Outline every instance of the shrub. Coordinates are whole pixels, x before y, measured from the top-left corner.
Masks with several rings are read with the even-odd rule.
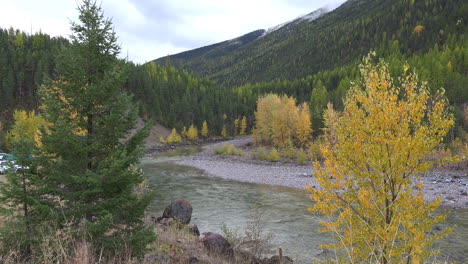
[[[225,155],[223,156],[231,155],[242,156],[243,153],[242,150],[238,149],[232,144],[231,144],[226,143],[221,146],[217,146],[214,151],[216,155]]]
[[[283,156],[288,158],[293,159],[296,157],[296,149],[293,144],[291,140],[290,140],[287,147],[283,149],[283,153],[282,151]]]
[[[272,149],[267,159],[272,162],[276,162],[279,161],[280,157],[280,156],[279,152],[275,149],[277,148],[272,148]]]
[[[252,157],[256,159],[263,160],[268,160],[269,153],[268,152],[264,147],[259,147],[257,150],[257,151],[251,153]]]
[[[306,153],[305,153],[303,149],[301,149],[301,150],[297,152],[297,162],[300,164],[305,164],[307,162],[307,158],[308,158]]]
[[[321,140],[314,140],[309,146],[308,151],[309,157],[313,160],[321,161],[323,160],[323,156],[321,151],[320,149],[320,145],[322,144]]]
[[[224,224],[221,228],[224,236],[228,241],[231,245],[233,249],[237,251],[244,250],[248,252],[256,257],[260,258],[268,254],[272,254],[274,247],[272,243],[273,235],[272,233],[266,233],[265,228],[265,223],[262,217],[262,211],[255,207],[249,211],[249,220],[247,223],[245,230],[243,234],[238,231],[238,229],[231,229]]]

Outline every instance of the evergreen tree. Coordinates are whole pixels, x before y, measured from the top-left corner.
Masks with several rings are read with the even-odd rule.
[[[41,88],[44,108],[44,117],[50,125],[47,131],[43,131],[42,150],[43,154],[41,174],[46,175],[47,185],[54,203],[52,209],[54,219],[60,227],[66,222],[70,223],[81,237],[87,236],[98,249],[103,249],[104,254],[112,254],[116,251],[125,247],[134,255],[141,256],[147,244],[155,239],[153,231],[143,223],[144,211],[150,201],[150,194],[138,196],[134,193],[134,187],[144,180],[142,172],[135,167],[144,151],[142,142],[148,133],[149,124],[128,138],[128,133],[134,127],[138,108],[132,101],[131,97],[123,91],[125,76],[123,62],[116,58],[120,50],[111,21],[105,18],[102,10],[94,1],[85,0],[78,8],[80,14],[78,23],[72,22],[72,47],[62,55],[57,69],[59,78],[56,82],[50,81]]]
[[[17,251],[19,254],[18,258],[22,261],[27,261],[31,258],[32,246],[37,240],[37,228],[42,218],[44,203],[40,198],[42,191],[42,181],[38,175],[36,169],[35,162],[32,158],[33,154],[37,149],[36,135],[39,127],[43,125],[42,119],[32,112],[28,114],[24,111],[17,111],[14,116],[15,122],[12,128],[8,133],[9,137],[9,143],[13,154],[14,160],[10,161],[10,167],[6,174],[6,181],[0,183],[0,212],[2,216],[3,227],[0,230],[0,238],[2,242],[2,250],[6,250],[0,255],[10,254]]]

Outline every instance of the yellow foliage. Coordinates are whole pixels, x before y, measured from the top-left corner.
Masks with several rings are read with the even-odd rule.
[[[180,143],[182,140],[181,136],[178,134],[175,128],[174,127],[171,133],[167,138],[165,142],[166,143],[170,144],[173,143]]]
[[[336,128],[339,116],[338,112],[334,110],[333,105],[334,104],[328,103],[327,105],[327,109],[325,110],[323,115],[324,125],[323,131],[324,131],[325,140],[328,145],[332,147],[336,145]]]
[[[257,110],[255,113],[256,123],[256,127],[254,131],[254,138],[258,144],[259,143],[272,144],[281,148],[285,147],[288,143],[296,134],[299,117],[299,110],[295,104],[295,100],[293,97],[283,96],[280,97],[274,94],[269,94],[257,100]]]
[[[7,132],[6,136],[6,140],[7,144],[11,144],[13,142],[18,139],[31,140],[35,143],[37,147],[41,147],[41,133],[40,131],[41,127],[45,127],[46,122],[43,118],[38,115],[36,115],[34,111],[28,112],[21,110],[19,111],[15,110],[13,117],[15,122],[12,128]]]
[[[186,127],[184,126],[181,132],[181,134],[182,138],[186,139],[187,137],[188,132]]]
[[[330,216],[329,220],[323,222],[321,231],[335,233],[337,240],[331,247],[342,251],[352,263],[370,262],[375,263],[421,263],[430,255],[429,249],[435,240],[444,237],[450,230],[434,233],[430,232],[433,225],[443,220],[445,216],[431,217],[429,214],[435,211],[440,203],[440,199],[427,203],[423,200],[422,184],[418,183],[413,189],[412,183],[418,172],[425,172],[432,166],[432,162],[423,159],[439,143],[453,124],[453,116],[447,112],[447,101],[442,90],[432,97],[424,83],[420,83],[414,74],[407,72],[408,66],[400,80],[401,87],[395,86],[385,63],[372,64],[370,54],[360,67],[362,80],[351,89],[345,100],[343,114],[338,117],[335,128],[336,142],[335,146],[323,145],[321,151],[325,159],[323,165],[314,161],[315,176],[321,187],[317,189],[308,188],[315,203],[310,210]]]
[[[298,117],[296,136],[298,142],[300,146],[305,146],[311,142],[312,136],[312,127],[309,107],[307,103],[303,103],[299,109],[299,119]]]
[[[227,131],[225,126],[224,125],[221,132],[221,136],[225,138],[227,137]]]
[[[235,119],[234,122],[234,135],[235,137],[238,133],[239,125],[239,119]]]
[[[247,124],[246,118],[244,115],[241,121],[240,128],[240,135],[244,135],[246,134]]]
[[[164,140],[164,136],[163,138],[161,135],[159,139],[160,143],[166,144],[167,143],[165,139]]]
[[[280,157],[280,155],[278,151],[274,148],[273,148],[270,153],[267,159],[270,161],[275,162],[279,161]]]
[[[413,33],[419,34],[418,35],[424,30],[424,26],[420,25],[418,25],[414,28]]]
[[[204,137],[207,137],[208,135],[208,126],[206,121],[204,121],[202,125],[201,135]]]
[[[198,132],[197,128],[193,126],[193,123],[189,128],[187,134],[187,138],[192,141],[198,139]]]

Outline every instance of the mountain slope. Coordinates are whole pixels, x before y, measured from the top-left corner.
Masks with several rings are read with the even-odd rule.
[[[413,54],[425,52],[436,44],[443,46],[450,36],[466,35],[468,22],[463,19],[468,12],[468,3],[463,0],[398,0],[394,1],[376,0],[349,0],[338,8],[311,21],[298,19],[262,36],[231,49],[226,48],[227,42],[221,43],[168,57],[176,67],[182,67],[199,75],[208,77],[224,85],[232,87],[238,85],[281,79],[297,79],[321,71],[328,70],[360,59],[371,50],[379,50],[383,52],[396,41],[401,52],[409,56]],[[164,57],[155,61],[162,63],[168,58]],[[415,31],[418,25],[422,25],[422,31]]]

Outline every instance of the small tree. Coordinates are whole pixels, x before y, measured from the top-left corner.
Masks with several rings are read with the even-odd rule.
[[[227,136],[227,133],[226,126],[224,125],[221,132],[221,136],[224,138],[228,137]]]
[[[34,111],[29,113],[25,111],[15,111],[14,116],[15,123],[10,131],[8,131],[9,144],[15,159],[6,175],[6,182],[0,182],[0,212],[4,226],[1,230],[0,237],[2,242],[3,250],[19,251],[22,261],[27,261],[31,254],[31,247],[37,239],[36,235],[38,225],[41,220],[41,211],[45,204],[41,197],[43,192],[41,179],[36,172],[36,168],[33,156],[40,144],[40,136],[39,129],[45,124],[43,119],[39,116],[35,115]]]
[[[236,118],[234,121],[234,131],[233,136],[237,136],[238,135],[239,127],[239,119]]]
[[[209,129],[208,131],[208,126],[206,121],[204,121],[202,125],[202,128],[201,133],[202,137],[206,137],[204,138],[208,137]]]
[[[188,140],[192,140],[191,141],[199,139],[198,138],[198,131],[196,127],[195,128],[193,124],[189,127],[188,133],[187,131],[187,136]]]
[[[442,91],[431,97],[425,83],[419,83],[416,75],[409,73],[406,65],[403,77],[398,80],[399,85],[395,86],[396,81],[390,77],[387,66],[383,61],[374,66],[369,55],[360,67],[362,80],[354,86],[346,97],[344,111],[337,121],[335,129],[336,137],[336,146],[324,145],[321,149],[325,159],[323,168],[319,162],[313,162],[316,169],[315,177],[322,187],[318,189],[307,188],[316,204],[309,209],[332,217],[328,221],[324,221],[322,232],[335,232],[337,243],[324,246],[334,248],[345,254],[352,263],[370,262],[375,263],[421,263],[431,254],[428,250],[436,239],[443,237],[448,230],[437,233],[429,232],[434,224],[443,220],[444,216],[428,216],[440,205],[440,197],[431,203],[424,202],[421,182],[416,181],[414,187],[412,177],[417,177],[417,172],[426,172],[433,164],[423,158],[440,142],[453,124],[453,116],[446,111],[447,102]]]
[[[165,143],[180,143],[182,140],[181,136],[178,134],[175,128],[174,127],[171,133],[165,141]]]
[[[244,115],[241,121],[240,128],[240,135],[245,135],[246,133],[247,125],[247,121],[245,116]]]

